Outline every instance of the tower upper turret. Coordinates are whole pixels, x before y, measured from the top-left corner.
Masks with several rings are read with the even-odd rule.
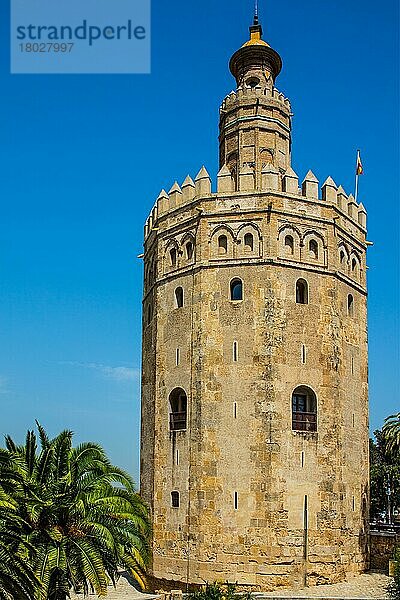
[[[273,49],[262,38],[263,29],[261,25],[258,21],[258,16],[255,16],[253,24],[250,28],[250,38],[240,49],[235,52],[230,61],[229,67],[232,74],[236,80],[238,88],[245,86],[252,88],[258,87],[272,90],[275,80],[282,68],[282,60],[278,53]]]
[[[237,82],[237,90],[228,95],[222,104],[220,112],[220,168],[227,167],[231,173],[235,190],[242,191],[249,189],[261,190],[263,173],[272,169],[277,173],[284,174],[291,165],[291,110],[289,100],[274,88],[275,80],[282,68],[282,62],[279,54],[262,39],[262,27],[256,15],[253,24],[250,28],[250,39],[238,50],[233,55],[229,64],[230,69]]]

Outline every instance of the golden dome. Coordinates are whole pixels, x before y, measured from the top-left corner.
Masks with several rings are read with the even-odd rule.
[[[269,47],[269,44],[263,40],[261,38],[262,33],[261,28],[254,28],[253,32],[252,30],[250,39],[245,43],[244,43],[242,47],[244,47],[256,45],[260,45]]]
[[[268,70],[271,74],[274,82],[281,70],[282,64],[280,56],[269,44],[262,39],[263,32],[261,24],[258,22],[258,18],[255,16],[253,25],[250,28],[250,39],[234,53],[230,60],[229,67],[232,74],[235,78],[238,86],[242,86],[246,74],[255,69]]]

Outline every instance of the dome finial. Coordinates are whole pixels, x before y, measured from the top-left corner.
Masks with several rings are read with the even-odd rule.
[[[259,8],[258,4],[258,0],[255,0],[254,15],[254,19],[253,23],[254,25],[258,25],[259,23],[259,19],[258,8]]]
[[[254,0],[254,17],[253,22],[249,29],[250,37],[239,50],[235,52],[230,61],[230,70],[236,80],[238,88],[247,86],[249,85],[255,87],[264,85],[272,89],[275,80],[282,68],[282,62],[278,53],[270,47],[268,43],[262,39],[263,33],[263,29],[259,19],[259,0]]]
[[[250,42],[257,42],[261,40],[262,44],[262,36],[263,32],[262,27],[259,20],[259,0],[254,0],[254,15],[253,22],[249,29],[250,33]]]

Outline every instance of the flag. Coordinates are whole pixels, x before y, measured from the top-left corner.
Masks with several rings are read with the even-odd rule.
[[[357,154],[357,160],[356,171],[356,175],[361,175],[364,173],[363,168],[363,167],[360,156],[360,152],[358,149]]]

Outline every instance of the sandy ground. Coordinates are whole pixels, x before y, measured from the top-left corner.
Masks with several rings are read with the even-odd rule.
[[[288,590],[282,591],[277,591],[263,594],[263,598],[276,598],[297,599],[316,598],[349,600],[362,599],[368,599],[383,600],[388,598],[386,591],[386,587],[391,579],[387,576],[379,573],[368,573],[356,577],[345,583],[330,585],[324,585],[293,591]],[[158,597],[150,594],[143,594],[139,592],[123,577],[121,577],[116,588],[110,587],[106,600],[151,600]],[[83,596],[72,594],[70,600],[83,600]],[[90,596],[91,600],[97,596]]]
[[[379,573],[370,573],[357,576],[347,582],[338,584],[316,586],[311,588],[307,588],[294,592],[286,591],[266,593],[264,598],[332,598],[344,600],[351,599],[370,599],[384,599],[388,598],[386,588],[391,579],[387,576]]]

